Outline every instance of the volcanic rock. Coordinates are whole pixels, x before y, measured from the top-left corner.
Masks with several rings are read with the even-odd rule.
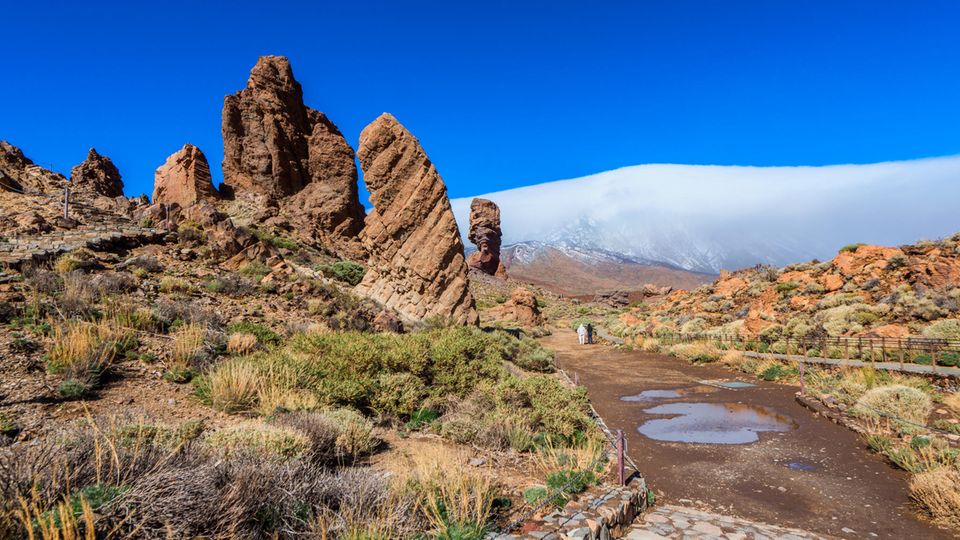
[[[48,170],[36,165],[18,148],[6,141],[0,141],[0,190],[5,191],[32,193],[50,193],[62,190],[66,183],[66,178],[62,175]]]
[[[506,278],[506,271],[500,259],[501,238],[500,211],[495,203],[486,199],[474,198],[471,203],[470,216],[470,226],[468,238],[477,247],[477,251],[471,253],[467,259],[468,266],[488,274]]]
[[[476,324],[478,320],[474,300],[468,288],[467,267],[463,254],[463,246],[443,181],[416,138],[391,115],[384,113],[361,132],[358,155],[374,209],[367,217],[361,238],[369,255],[367,272],[355,291],[396,310],[401,316],[414,322],[435,316],[447,318],[460,324]]]
[[[538,306],[536,297],[533,292],[526,288],[522,287],[518,287],[512,291],[510,299],[500,306],[494,307],[487,311],[493,319],[515,321],[524,326],[534,327],[543,325],[544,321]]]
[[[123,184],[120,173],[110,158],[101,155],[92,147],[88,153],[86,160],[71,169],[70,186],[72,190],[80,192],[87,192],[108,197],[118,197],[123,196]]]
[[[252,70],[245,89],[225,97],[222,116],[224,193],[232,196],[246,193],[266,195],[270,202],[279,202],[283,212],[289,215],[302,236],[316,238],[336,251],[358,257],[362,256],[357,236],[363,225],[365,213],[359,201],[354,153],[336,126],[324,114],[304,106],[301,86],[295,79],[287,57],[265,56],[260,58]],[[289,201],[282,200],[294,195]]]
[[[603,292],[595,295],[593,299],[594,302],[616,308],[623,307],[629,305],[630,303],[629,293],[626,291],[618,290],[616,291]]]
[[[187,207],[201,201],[218,201],[219,196],[213,185],[208,162],[205,156],[198,148],[191,144],[186,144],[180,150],[168,157],[165,163],[155,171],[155,182],[153,198],[155,203],[175,203],[183,207]]]

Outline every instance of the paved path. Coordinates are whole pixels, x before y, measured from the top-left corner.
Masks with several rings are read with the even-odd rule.
[[[763,539],[784,540],[824,539],[829,538],[805,531],[769,525],[673,505],[662,505],[644,516],[644,522],[635,526],[623,537],[629,540],[677,539],[690,540],[726,539],[731,540]]]
[[[895,469],[868,449],[856,433],[814,415],[795,401],[795,387],[764,382],[718,365],[695,365],[669,356],[617,349],[606,345],[578,346],[574,332],[561,328],[542,342],[557,351],[560,366],[587,388],[593,405],[611,428],[622,428],[627,435],[628,451],[662,504],[680,504],[722,515],[806,530],[820,535],[847,538],[882,538],[903,539],[950,538],[948,534],[917,518],[907,495],[908,473]],[[739,411],[768,410],[792,426],[786,431],[760,433],[757,441],[740,444],[709,444],[657,441],[641,435],[636,429],[649,420],[670,418],[647,409],[667,404],[705,404]],[[738,379],[755,385],[747,388],[723,388],[718,383]],[[650,390],[657,391],[654,398],[620,400]],[[713,429],[724,435],[737,426],[720,425]]]

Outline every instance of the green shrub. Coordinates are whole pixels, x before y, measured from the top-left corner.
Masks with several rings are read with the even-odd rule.
[[[269,328],[260,324],[247,321],[242,321],[228,325],[228,333],[233,334],[244,333],[254,335],[259,343],[266,345],[279,345],[282,340],[281,336]]]
[[[800,284],[797,282],[792,281],[788,282],[778,283],[775,288],[776,291],[781,294],[785,294],[793,291],[800,287]]]
[[[262,280],[267,275],[272,271],[270,268],[261,262],[257,261],[251,261],[238,270],[242,274],[258,281]]]
[[[347,283],[354,286],[361,282],[367,270],[361,264],[346,260],[342,260],[331,264],[323,265],[318,269],[326,276]]]
[[[520,381],[520,388],[524,391],[537,420],[546,432],[560,435],[568,438],[588,428],[591,424],[587,413],[589,409],[589,401],[583,388],[569,388],[556,379],[544,376],[532,376]]]
[[[423,380],[412,373],[388,373],[378,377],[376,390],[372,399],[372,405],[374,409],[381,413],[403,418],[408,417],[420,408],[423,401],[428,396],[428,391]]]
[[[272,246],[292,251],[297,251],[300,249],[300,245],[294,240],[285,236],[272,234],[257,228],[251,228],[251,232],[261,241]]]
[[[849,252],[855,252],[862,246],[866,244],[861,243],[857,243],[855,244],[850,244],[842,247],[839,251],[840,253]]]
[[[411,414],[410,419],[405,425],[406,429],[414,430],[418,429],[425,425],[431,424],[439,418],[439,412],[433,409],[420,409],[415,411]]]
[[[523,369],[530,371],[546,373],[552,373],[555,369],[555,353],[552,351],[541,346],[537,341],[526,337],[519,341],[519,347],[513,359],[515,364]]]
[[[934,322],[923,330],[923,335],[926,337],[942,339],[954,341],[960,341],[960,319],[945,319]]]

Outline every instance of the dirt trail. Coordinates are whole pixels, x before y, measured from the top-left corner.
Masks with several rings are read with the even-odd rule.
[[[687,504],[715,512],[846,538],[949,538],[953,536],[915,517],[907,495],[908,473],[893,468],[867,449],[855,433],[814,415],[795,401],[795,387],[757,381],[718,365],[697,366],[668,356],[615,349],[604,345],[578,346],[575,332],[560,329],[542,342],[557,351],[559,365],[588,389],[593,404],[612,429],[623,428],[628,437],[628,453],[640,467],[649,484],[661,497],[659,503]],[[696,444],[655,441],[640,434],[636,428],[648,420],[671,417],[644,413],[645,409],[670,403],[731,404],[763,406],[796,422],[788,431],[759,433],[759,441],[747,444]],[[715,388],[671,398],[629,402],[619,399],[648,390],[670,390],[699,387],[702,380],[737,380],[752,382],[754,387],[734,389]]]

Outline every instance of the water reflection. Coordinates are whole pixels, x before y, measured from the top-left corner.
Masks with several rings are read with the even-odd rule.
[[[676,415],[670,418],[655,419],[647,421],[637,428],[638,432],[654,440],[672,442],[719,444],[744,444],[758,441],[758,432],[785,432],[796,427],[796,423],[790,418],[765,407],[745,404],[725,403],[670,403],[643,410],[648,414],[663,415]]]

